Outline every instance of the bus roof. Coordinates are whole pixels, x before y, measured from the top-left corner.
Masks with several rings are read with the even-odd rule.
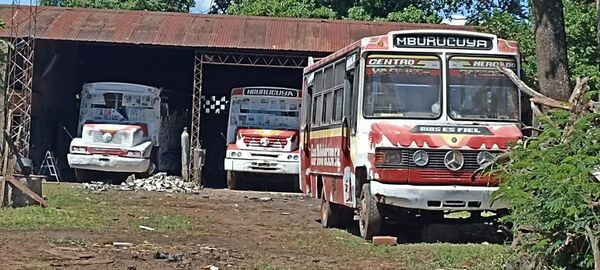
[[[469,31],[442,29],[427,29],[425,30],[412,30],[392,31],[385,35],[366,37],[356,41],[328,56],[304,68],[304,74],[309,73],[319,68],[329,64],[343,56],[355,50],[360,50],[361,52],[376,51],[403,52],[427,52],[442,51],[466,53],[474,53],[518,55],[518,42],[498,38],[493,34]],[[465,48],[466,46],[459,48],[453,48],[449,46],[443,47],[439,47],[440,44],[447,44],[453,38],[456,44],[456,39],[464,39],[466,38],[475,41],[479,41],[487,45],[486,49],[476,48]],[[399,47],[395,38],[399,38],[403,41],[408,40],[414,42],[418,39],[428,45],[421,47],[418,45]]]
[[[92,83],[85,83],[83,86],[83,90],[91,93],[98,92],[111,92],[118,93],[125,92],[129,93],[133,92],[144,93],[151,92],[158,95],[161,91],[161,89],[154,87],[145,85],[129,83],[113,82],[94,82]]]

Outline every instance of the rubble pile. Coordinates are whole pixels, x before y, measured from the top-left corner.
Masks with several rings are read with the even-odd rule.
[[[111,188],[114,188],[115,186],[109,184],[104,182],[97,181],[93,181],[89,183],[83,183],[82,186],[83,188],[92,190],[93,191],[100,192],[105,191]]]
[[[177,176],[169,176],[165,173],[158,173],[148,178],[136,179],[128,179],[120,185],[120,190],[131,191],[143,190],[144,191],[156,191],[160,192],[181,193],[199,193],[200,189],[196,183],[192,182],[188,182],[184,181],[181,177]]]

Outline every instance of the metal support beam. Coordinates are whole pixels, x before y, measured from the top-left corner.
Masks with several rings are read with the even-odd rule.
[[[198,157],[200,157],[194,153],[201,149],[200,126],[202,106],[201,108],[202,88],[202,84],[203,52],[196,52],[194,64],[194,82],[192,98],[192,115],[191,119],[190,146],[190,179],[203,186],[203,184]]]
[[[308,56],[277,55],[265,54],[248,54],[240,53],[218,52],[205,52],[201,54],[203,63],[208,64],[234,65],[239,66],[266,67],[291,68],[304,68],[308,62]]]
[[[200,132],[202,108],[202,77],[203,67],[205,64],[220,65],[228,65],[258,67],[295,68],[304,68],[308,63],[308,56],[279,55],[263,54],[254,54],[227,52],[212,52],[198,51],[195,53],[194,66],[194,79],[192,103],[191,131],[190,136],[191,140],[190,145],[190,179],[202,185],[201,170],[199,162],[199,156],[196,152],[202,148]]]

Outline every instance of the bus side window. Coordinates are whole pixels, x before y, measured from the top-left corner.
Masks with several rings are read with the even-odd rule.
[[[350,124],[351,136],[356,134],[358,114],[358,82],[359,76],[356,76],[359,68],[358,65],[354,70],[346,71],[346,79],[344,83],[344,116],[347,116],[350,121],[349,126]]]

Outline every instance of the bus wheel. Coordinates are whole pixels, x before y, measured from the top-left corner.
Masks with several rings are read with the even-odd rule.
[[[239,178],[237,174],[235,172],[231,171],[227,171],[227,186],[230,190],[234,190],[239,189]]]
[[[327,228],[333,228],[339,226],[340,216],[340,208],[337,204],[327,201],[324,190],[324,188],[321,194],[321,223],[322,227]]]
[[[382,225],[382,218],[378,204],[375,196],[371,195],[370,189],[370,185],[368,183],[363,185],[360,198],[359,215],[360,215],[359,226],[360,233],[363,238],[369,240],[380,233]]]

